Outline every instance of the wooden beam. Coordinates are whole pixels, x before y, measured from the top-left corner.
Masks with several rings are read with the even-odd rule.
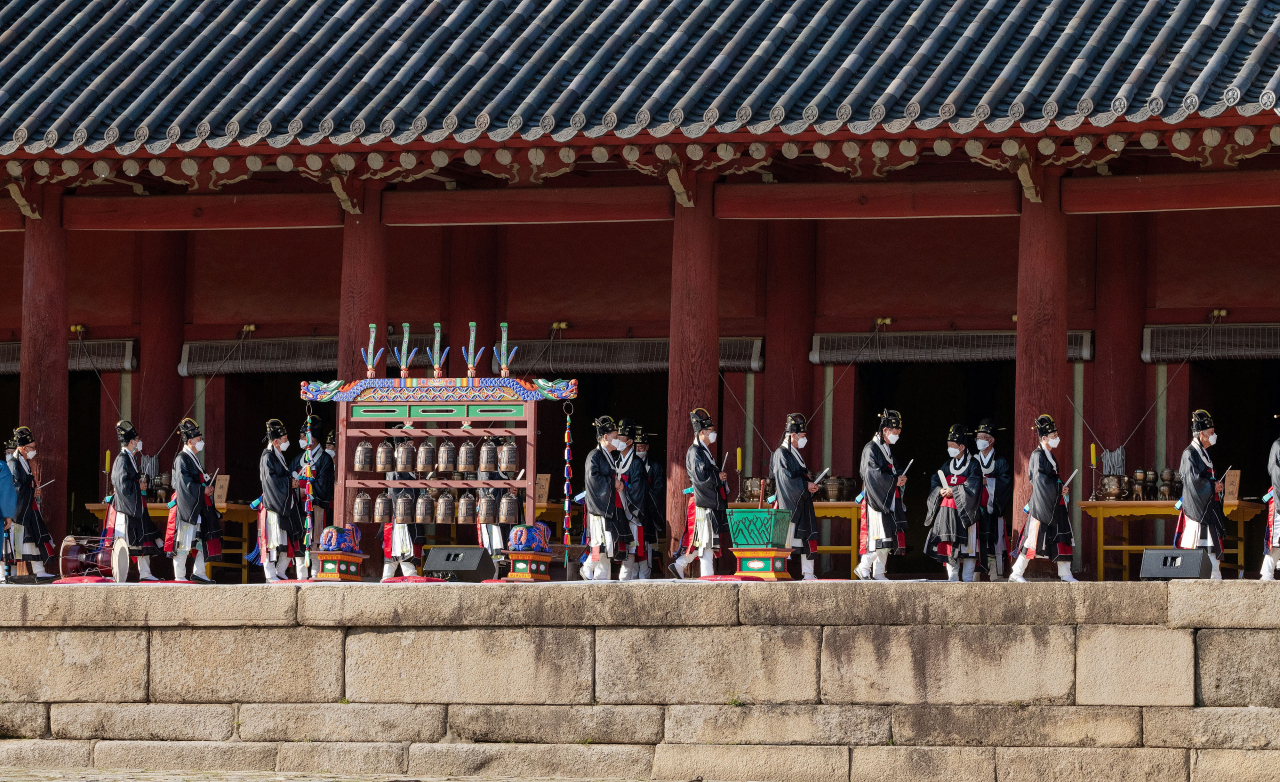
[[[1280,206],[1280,171],[1223,171],[1202,173],[1066,178],[1062,180],[1061,202],[1064,213],[1085,214],[1198,210],[1273,207]]]
[[[22,231],[24,227],[23,217],[16,203],[5,193],[0,193],[0,232],[9,231]]]
[[[506,188],[474,190],[387,192],[383,194],[382,213],[384,224],[402,226],[442,225],[619,222],[672,220],[673,198],[671,189],[664,186],[629,186],[623,187],[536,188]]]
[[[69,230],[118,230],[141,231],[164,230],[209,230],[342,227],[344,211],[331,193],[286,194],[139,196],[66,196],[63,205],[63,227]]]
[[[818,219],[917,218],[971,216],[1017,216],[1020,211],[1021,187],[1015,180],[1007,180],[761,184],[720,184],[715,188],[715,214],[720,219]]]

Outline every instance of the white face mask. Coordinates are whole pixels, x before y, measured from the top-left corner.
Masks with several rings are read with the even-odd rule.
[[[980,451],[985,451],[992,447],[994,441],[986,439],[981,439],[977,439],[977,446]]]
[[[35,449],[31,449],[26,452],[25,458],[29,460],[33,459],[37,456],[37,452]]]
[[[625,443],[621,439],[617,438],[612,438],[610,442],[614,449],[620,451],[624,449]]]
[[[647,455],[648,453],[647,449],[645,450],[637,450],[636,453],[639,458],[643,459],[647,459]]]
[[[289,445],[287,440],[282,440],[277,443],[278,450],[282,453],[288,450]]]
[[[716,441],[718,432],[712,431],[707,436],[707,442],[710,444],[714,444]]]
[[[961,451],[958,447],[948,447],[947,451],[950,457],[955,458],[959,456]]]
[[[143,444],[140,438],[134,445],[131,451],[133,453],[142,453]]]
[[[335,451],[331,448],[326,447],[325,449],[325,453],[329,455],[330,457],[334,457]]]
[[[1210,446],[1215,445],[1218,439],[1216,432],[1209,435],[1208,439]]]
[[[890,444],[896,444],[899,438],[899,434],[886,433],[884,436],[885,440]]]
[[[305,439],[299,439],[298,442],[299,448],[304,450],[308,447]]]
[[[1048,445],[1052,448],[1057,448],[1061,441],[1059,436],[1052,436],[1047,441]]]
[[[204,448],[204,442],[202,440],[192,443],[193,448],[195,452],[201,452]]]
[[[796,446],[800,448],[804,448],[807,444],[807,437],[800,437],[796,442]]]

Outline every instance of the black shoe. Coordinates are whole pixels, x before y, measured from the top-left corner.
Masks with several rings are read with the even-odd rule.
[[[193,573],[190,580],[198,584],[211,585],[215,583],[213,580]]]
[[[58,574],[52,574],[47,573],[43,574],[39,574],[35,575],[36,583],[47,583],[61,578]]]
[[[674,578],[681,580],[687,578],[679,572],[677,568],[675,562],[668,564],[667,570],[672,574]]]

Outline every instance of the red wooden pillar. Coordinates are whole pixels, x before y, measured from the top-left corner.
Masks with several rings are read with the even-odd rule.
[[[369,343],[368,324],[377,324],[378,339],[375,351],[386,344],[386,229],[382,224],[380,215],[382,182],[375,180],[363,180],[362,214],[344,214],[343,249],[341,278],[338,365],[338,379],[353,380],[365,377],[365,368],[359,351]],[[386,358],[385,352],[377,370],[379,377],[384,373]]]
[[[210,473],[219,468],[226,473],[226,447],[225,376],[216,376],[206,381],[205,387],[204,404],[205,418],[202,429],[205,446],[203,453],[206,471]],[[330,427],[335,425],[330,421]]]
[[[478,376],[490,376],[490,353],[496,340],[499,255],[501,251],[501,234],[498,226],[480,225],[476,226],[454,226],[447,229],[447,248],[449,269],[448,318],[446,329],[450,349],[446,371],[449,376],[466,376],[466,363],[462,349],[468,345],[470,322],[475,322],[477,327],[476,350],[485,349],[476,367]]]
[[[667,444],[667,516],[670,523],[680,526],[687,515],[687,502],[682,492],[688,485],[684,456],[693,437],[688,413],[696,407],[705,408],[713,418],[718,418],[718,375],[719,367],[717,229],[712,196],[715,174],[699,171],[696,183],[695,205],[688,207],[676,206],[673,233],[670,322]],[[672,548],[679,542],[682,526],[671,530]]]
[[[1097,250],[1094,382],[1094,412],[1089,417],[1103,447],[1113,450],[1125,442],[1145,412],[1145,368],[1141,358],[1146,292],[1146,215],[1138,214],[1100,214],[1097,219]],[[1126,445],[1127,464],[1134,467],[1146,464],[1145,453],[1146,438],[1138,433]]]
[[[44,186],[33,196],[42,218],[25,220],[22,302],[22,345],[20,367],[20,424],[31,428],[38,443],[36,469],[41,484],[53,481],[42,490],[41,509],[56,546],[67,531],[68,382],[68,355],[67,252],[66,233],[61,224],[62,187]]]
[[[1021,531],[1026,515],[1020,512],[1030,497],[1027,468],[1030,455],[1039,444],[1033,423],[1039,414],[1046,413],[1054,417],[1062,442],[1054,454],[1064,480],[1070,473],[1072,424],[1070,414],[1071,377],[1067,360],[1067,301],[1066,224],[1059,202],[1060,174],[1046,170],[1042,191],[1042,203],[1034,203],[1024,197],[1020,221],[1017,293],[1017,323],[1014,439],[1015,457],[1015,529]]]
[[[132,419],[144,443],[144,453],[159,455],[162,470],[167,471],[180,442],[178,436],[169,441],[188,405],[184,405],[183,379],[178,373],[184,336],[185,302],[186,232],[138,232],[135,241],[141,287],[140,306],[141,313],[138,369],[132,381],[138,385],[139,405],[132,410]],[[164,454],[157,451],[167,441]]]
[[[766,302],[765,321],[764,419],[759,425],[762,433],[772,447],[779,442],[787,413],[798,412],[808,416],[814,411],[814,367],[808,359],[814,328],[815,293],[816,231],[813,221],[771,221],[767,228]],[[811,465],[820,465],[821,412],[818,420],[809,425],[811,446],[806,452],[806,462]]]

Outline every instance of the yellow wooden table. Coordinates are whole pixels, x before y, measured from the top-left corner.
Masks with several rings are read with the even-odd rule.
[[[815,551],[819,554],[846,554],[850,556],[850,579],[854,578],[853,570],[858,565],[860,504],[850,501],[814,501],[815,515],[820,518],[848,518],[851,522],[850,545],[830,546],[818,546]],[[757,503],[751,502],[742,503],[731,502],[728,508],[747,509],[758,507]]]
[[[256,543],[256,513],[248,504],[228,504],[216,507],[223,517],[224,530],[222,540],[224,561],[206,562],[206,577],[213,578],[213,568],[226,568],[239,570],[241,584],[248,584],[248,565],[243,559],[252,549],[248,544],[252,542]],[[148,515],[156,521],[157,527],[163,531],[167,522],[169,510],[166,503],[153,502],[148,504]],[[102,503],[86,503],[85,508],[91,512],[100,520],[105,520],[107,506]],[[234,524],[240,527],[239,533],[235,534],[230,527]],[[225,561],[228,557],[233,561]]]
[[[1137,518],[1154,518],[1165,517],[1176,521],[1179,514],[1175,501],[1080,501],[1078,505],[1082,511],[1095,519],[1097,526],[1097,580],[1104,581],[1106,552],[1122,552],[1122,580],[1128,580],[1130,572],[1129,554],[1149,549],[1174,549],[1173,545],[1132,545],[1130,541],[1130,520]],[[1244,566],[1244,523],[1264,510],[1266,506],[1256,502],[1239,501],[1224,503],[1224,512],[1227,518],[1237,523],[1236,534],[1224,536],[1224,557],[1229,554],[1234,556],[1234,562],[1222,562],[1221,566],[1242,570]],[[1108,539],[1103,530],[1106,518],[1117,518],[1121,520],[1122,531],[1120,536]]]

